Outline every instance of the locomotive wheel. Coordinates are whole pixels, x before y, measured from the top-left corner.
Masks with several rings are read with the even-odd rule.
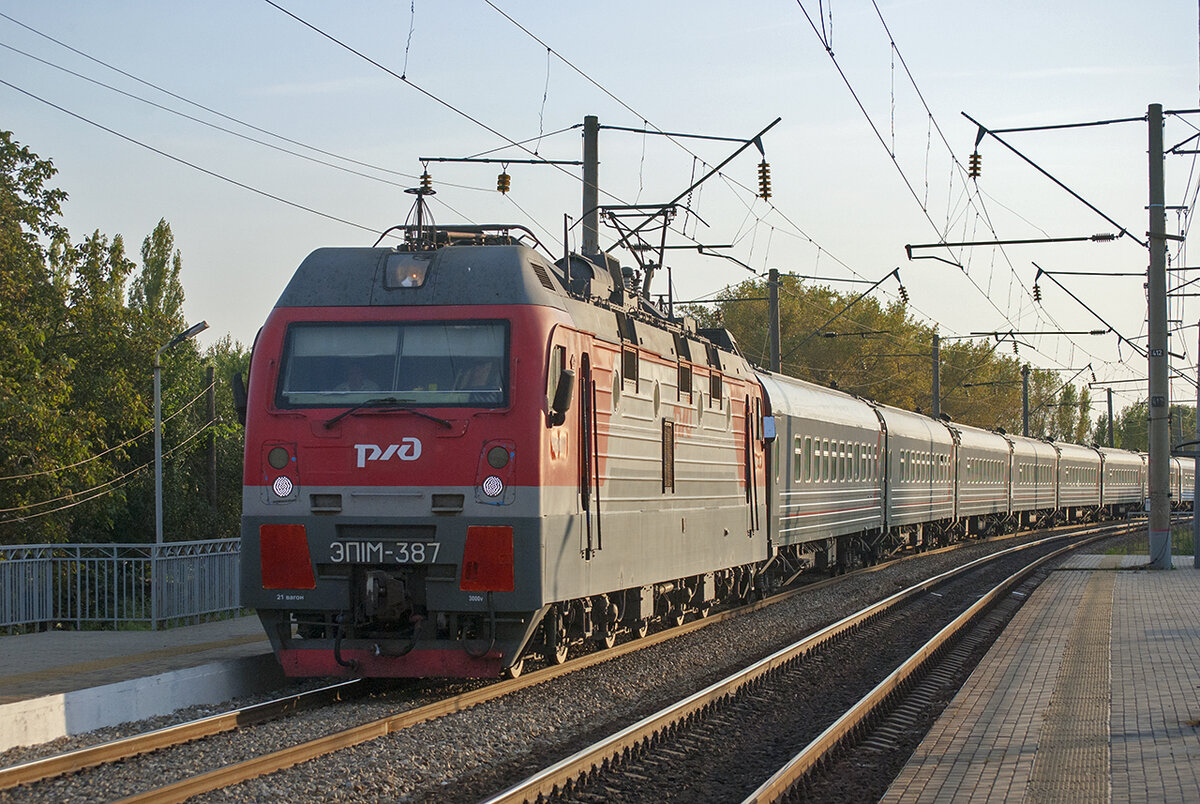
[[[521,656],[517,661],[507,668],[506,672],[509,678],[518,678],[523,673],[525,660],[525,656]]]
[[[566,662],[569,650],[569,643],[564,621],[560,610],[555,606],[547,616],[545,627],[545,638],[542,653],[547,663],[551,665],[560,665]]]
[[[596,631],[596,638],[597,644],[606,649],[611,648],[615,645],[616,637],[615,629],[609,628]]]
[[[602,620],[596,623],[595,636],[597,643],[606,649],[614,646],[617,636],[619,612],[617,607],[612,601],[604,601],[603,608]]]

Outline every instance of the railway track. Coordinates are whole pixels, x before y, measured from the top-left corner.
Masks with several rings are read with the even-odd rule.
[[[125,801],[180,801],[260,776],[416,726],[559,678],[728,620],[793,597],[844,581],[848,576],[830,579],[748,606],[742,607],[620,645],[610,650],[584,656],[562,665],[533,671],[517,679],[496,683],[379,718],[309,740],[298,739],[285,747],[241,761],[223,764],[218,768],[132,795],[123,792]],[[0,791],[18,784],[35,784],[35,779],[43,779],[194,740],[320,706],[333,700],[355,696],[356,686],[351,682],[323,689],[310,696],[295,696],[140,736],[0,770]],[[25,799],[7,797],[0,792],[0,801]],[[150,777],[167,778],[165,774],[148,773]],[[879,567],[864,571],[868,575]]]
[[[1054,537],[987,557],[921,582],[861,610],[640,721],[607,736],[485,801],[489,804],[535,801],[650,801],[655,800],[772,802],[783,800],[837,752],[867,737],[870,723],[879,721],[897,702],[897,696],[980,615],[1048,561],[1079,545],[1120,533],[1121,526],[1094,529],[1090,534]],[[1001,580],[981,597],[978,593],[980,579],[998,575]],[[912,633],[922,633],[919,646],[905,659]],[[914,611],[916,604],[939,612],[933,616]],[[805,745],[800,753],[792,757],[786,746]],[[857,631],[854,641],[844,638]]]

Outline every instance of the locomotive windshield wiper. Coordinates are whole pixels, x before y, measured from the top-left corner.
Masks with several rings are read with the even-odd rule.
[[[398,404],[402,401],[394,397],[380,397],[366,400],[342,412],[324,423],[325,428],[330,428],[342,419],[355,413],[365,407],[387,403]],[[381,412],[389,413],[396,412],[405,412],[414,414],[439,424],[445,428],[453,428],[451,422],[416,409],[405,407],[384,408]]]

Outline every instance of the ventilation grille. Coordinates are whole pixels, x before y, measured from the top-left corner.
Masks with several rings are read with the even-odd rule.
[[[547,289],[553,291],[557,291],[558,289],[551,278],[546,267],[539,263],[533,263],[532,267],[541,284]]]

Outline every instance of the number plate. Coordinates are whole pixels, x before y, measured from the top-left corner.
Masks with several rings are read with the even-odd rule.
[[[330,544],[330,562],[337,564],[423,564],[435,562],[440,548],[439,542],[372,541],[356,540],[354,541],[335,541]]]

